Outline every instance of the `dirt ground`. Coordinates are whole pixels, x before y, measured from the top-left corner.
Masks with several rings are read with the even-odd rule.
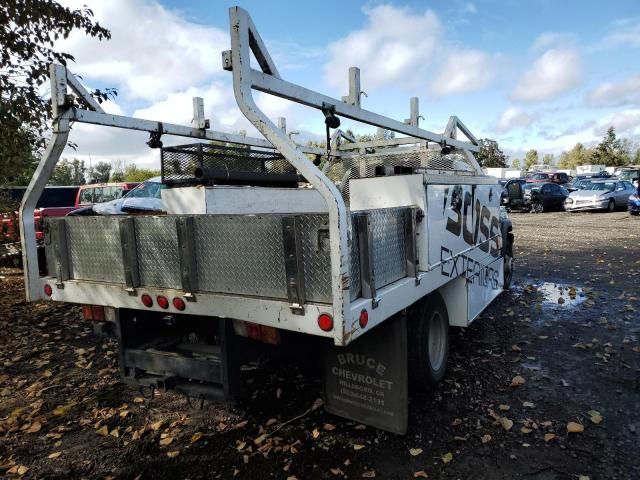
[[[335,478],[430,479],[640,479],[640,307],[640,219],[618,212],[610,214],[513,214],[517,268],[514,289],[502,295],[470,328],[453,331],[448,378],[435,392],[410,396],[410,432],[401,437],[332,416],[317,406],[321,387],[317,370],[275,362],[245,378],[250,394],[233,406],[197,405],[176,394],[162,394],[150,398],[119,382],[115,343],[93,333],[91,325],[80,320],[78,307],[49,303],[25,304],[20,270],[0,268],[0,476],[31,478],[223,478],[330,479]]]

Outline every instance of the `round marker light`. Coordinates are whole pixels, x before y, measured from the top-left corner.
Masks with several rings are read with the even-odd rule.
[[[360,314],[359,319],[359,323],[360,327],[364,329],[367,326],[369,318],[368,313],[366,309],[363,309]]]
[[[143,294],[141,297],[141,302],[142,300],[143,305],[149,308],[153,306],[153,300],[151,296],[147,294]]]
[[[172,301],[173,305],[177,310],[181,311],[185,310],[186,306],[186,305],[183,299],[179,297],[175,297]]]
[[[49,284],[45,284],[44,287],[44,292],[46,296],[51,296],[52,294],[52,288]]]
[[[167,309],[169,307],[169,303],[168,299],[164,296],[161,296],[161,295],[156,298],[158,306],[163,309]]]
[[[333,318],[328,314],[324,313],[319,315],[318,320],[318,326],[324,331],[331,331],[333,328]]]

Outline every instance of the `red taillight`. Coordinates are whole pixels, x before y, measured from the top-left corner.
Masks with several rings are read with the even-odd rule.
[[[153,300],[151,296],[147,294],[143,294],[141,297],[141,302],[142,300],[143,305],[149,308],[153,306]]]
[[[46,296],[51,296],[52,294],[52,288],[49,284],[45,284],[43,288]]]
[[[361,328],[365,328],[367,326],[369,317],[366,309],[363,309],[360,314],[359,319],[359,324]]]
[[[333,320],[331,316],[328,314],[324,313],[319,315],[318,320],[318,326],[324,331],[331,331],[333,328]]]
[[[172,301],[173,305],[177,310],[181,311],[185,310],[186,306],[186,305],[183,299],[179,297],[175,297]]]
[[[163,309],[167,309],[169,307],[169,303],[168,299],[164,296],[161,296],[161,295],[156,298],[158,306]]]

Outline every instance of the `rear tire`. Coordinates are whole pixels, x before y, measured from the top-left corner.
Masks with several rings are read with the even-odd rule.
[[[428,296],[411,307],[409,315],[409,348],[410,376],[413,386],[420,390],[430,390],[444,379],[446,372],[449,350],[449,321],[446,306],[440,295],[436,293]]]
[[[607,211],[610,212],[614,212],[615,210],[615,203],[613,199],[610,199],[607,207]]]
[[[504,262],[504,269],[503,290],[509,290],[512,282],[514,269],[513,246],[513,234],[509,233],[507,236],[507,243],[505,247],[503,258]]]

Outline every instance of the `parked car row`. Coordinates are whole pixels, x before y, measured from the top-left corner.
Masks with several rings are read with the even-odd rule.
[[[512,179],[503,184],[502,204],[510,211],[525,211],[535,213],[553,210],[564,210],[570,212],[593,210],[600,210],[615,211],[616,209],[627,208],[631,214],[640,214],[640,189],[628,181],[615,178],[608,179],[594,178],[578,180],[574,185],[572,191],[562,185],[555,183],[548,183],[530,182],[524,179]]]

